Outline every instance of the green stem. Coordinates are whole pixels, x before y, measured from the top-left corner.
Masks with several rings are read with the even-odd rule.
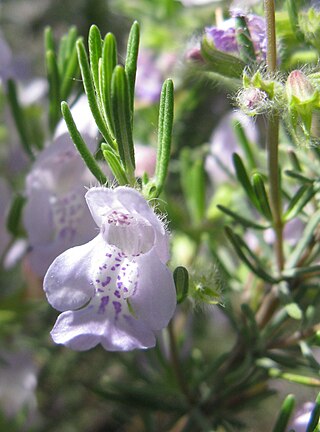
[[[283,229],[282,216],[279,173],[278,148],[279,132],[279,116],[275,113],[268,119],[266,142],[267,140],[268,164],[268,168],[270,183],[270,198],[274,224],[274,228],[276,236],[275,249],[278,271],[280,272],[284,267],[283,244]],[[275,18],[275,7],[274,0],[265,0],[264,3],[265,9],[267,41],[267,65],[268,71],[272,73],[276,71],[277,66],[276,43]]]
[[[277,266],[279,273],[284,267],[283,240],[283,230],[282,213],[280,189],[279,167],[278,152],[279,121],[278,115],[274,114],[268,121],[267,138],[267,143],[266,144],[268,156],[268,167],[270,190],[270,202],[273,219],[274,230],[276,235],[275,246],[275,251]]]
[[[172,366],[177,379],[177,381],[182,392],[186,397],[190,404],[193,402],[191,397],[187,383],[184,376],[181,364],[178,353],[176,339],[173,327],[173,321],[170,321],[168,328],[169,339],[170,347],[170,351]]]
[[[276,71],[277,64],[276,47],[276,43],[275,20],[275,7],[274,0],[264,0],[264,5],[266,24],[267,48],[267,67],[270,72]]]
[[[270,191],[270,203],[273,219],[273,225],[276,237],[275,242],[275,253],[277,269],[280,274],[284,266],[283,239],[283,233],[282,210],[281,204],[279,166],[278,150],[279,140],[279,117],[277,113],[271,113],[267,123],[266,144],[268,159],[268,168]],[[275,72],[277,67],[276,48],[275,19],[275,13],[274,0],[264,0],[267,34],[267,68],[270,73]],[[262,328],[268,323],[277,307],[278,303],[277,293],[274,288],[266,297],[262,303],[260,308],[257,313],[256,319],[259,327]]]

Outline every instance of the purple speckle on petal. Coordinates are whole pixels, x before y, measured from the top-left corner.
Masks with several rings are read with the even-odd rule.
[[[100,284],[104,287],[107,286],[110,282],[111,281],[111,277],[107,276],[105,280],[106,281],[104,281]]]
[[[105,309],[109,301],[109,296],[103,296],[101,299],[100,305],[99,308],[98,313],[105,313]]]
[[[116,317],[116,320],[118,315],[121,311],[122,307],[121,303],[117,301],[113,301],[112,303],[114,307],[116,315],[115,319]]]

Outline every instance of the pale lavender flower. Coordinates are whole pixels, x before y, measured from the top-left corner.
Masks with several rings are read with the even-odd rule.
[[[310,402],[306,402],[297,412],[289,426],[286,430],[288,432],[293,430],[296,432],[305,432],[309,421],[311,416],[312,411],[315,405],[314,403]]]
[[[63,120],[57,126],[53,142],[39,154],[36,161],[26,179],[26,189],[27,203],[24,210],[24,225],[27,232],[30,246],[30,265],[33,271],[42,277],[54,259],[60,254],[71,247],[82,244],[92,239],[96,233],[96,227],[92,219],[84,198],[87,187],[91,186],[96,180],[85,165],[70,137],[65,124]],[[98,131],[89,108],[86,98],[82,96],[72,109],[74,119],[88,146],[93,153],[96,149],[97,143],[96,139]]]
[[[22,409],[27,409],[27,421],[30,427],[36,420],[37,414],[37,403],[35,393],[37,382],[38,369],[30,353],[23,351],[10,352],[1,350],[0,355],[0,409],[7,417],[12,418],[19,413]]]
[[[68,250],[59,256],[51,265],[44,279],[44,287],[49,303],[55,308],[63,312],[58,318],[51,334],[54,341],[80,351],[90,349],[100,343],[107,351],[126,351],[138,348],[147,348],[155,346],[155,333],[166,326],[174,313],[176,302],[174,283],[172,274],[166,266],[169,257],[168,246],[168,237],[165,227],[139,192],[126,186],[113,189],[94,187],[87,192],[86,199],[93,218],[100,229],[99,234],[89,243]]]
[[[43,276],[51,263],[60,253],[69,248],[91,240],[97,232],[86,205],[84,197],[86,191],[85,186],[90,186],[94,182],[94,178],[87,168],[74,146],[69,135],[66,133],[59,136],[50,146],[40,153],[38,157],[26,179],[26,191],[27,201],[24,211],[24,225],[27,232],[30,246],[30,266],[39,276]],[[95,145],[95,140],[91,140],[91,144]],[[90,144],[90,139],[85,140]]]
[[[205,35],[208,40],[212,42],[217,50],[236,54],[239,52],[236,37],[236,33],[235,18],[233,17],[223,22],[218,26],[209,27],[205,29]],[[257,58],[260,61],[266,59],[266,27],[264,18],[253,14],[247,14],[245,17]],[[236,15],[238,11],[233,14]]]

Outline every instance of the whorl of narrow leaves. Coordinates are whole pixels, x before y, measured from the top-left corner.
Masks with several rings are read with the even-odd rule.
[[[69,133],[76,147],[88,168],[101,184],[107,184],[107,179],[105,175],[97,163],[95,159],[89,150],[82,137],[72,117],[72,115],[67,103],[62,101],[61,107],[62,113],[68,128]]]

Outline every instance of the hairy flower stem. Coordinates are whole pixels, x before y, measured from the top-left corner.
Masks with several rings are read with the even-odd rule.
[[[282,271],[284,266],[283,243],[283,226],[282,219],[280,187],[278,156],[278,146],[279,124],[279,119],[277,114],[275,114],[270,118],[268,120],[268,125],[266,141],[267,141],[268,163],[268,167],[270,190],[270,201],[273,218],[273,225],[276,236],[275,245],[275,252],[278,273]]]
[[[274,228],[276,236],[275,248],[277,267],[280,273],[284,266],[283,245],[283,229],[281,203],[279,171],[278,155],[279,133],[279,118],[276,112],[268,118],[266,141],[266,145],[268,156],[268,168],[270,187],[270,195],[271,207],[274,223]],[[274,73],[277,67],[276,46],[275,19],[275,13],[274,0],[266,0],[264,1],[267,35],[267,68],[270,73]]]
[[[268,168],[270,191],[270,201],[273,220],[273,225],[276,237],[275,242],[275,254],[277,269],[279,273],[283,270],[284,266],[283,239],[283,230],[281,200],[281,192],[279,170],[278,150],[279,138],[279,117],[277,113],[272,113],[268,120],[266,138],[266,146],[268,158]],[[264,2],[267,32],[267,68],[270,73],[275,73],[277,64],[276,53],[275,16],[274,0],[265,0]],[[257,323],[261,329],[267,324],[273,315],[278,303],[277,295],[274,288],[265,298],[256,316]]]
[[[276,44],[275,20],[275,4],[274,0],[264,0],[264,8],[266,23],[267,50],[267,67],[270,72],[275,72],[277,67]]]

